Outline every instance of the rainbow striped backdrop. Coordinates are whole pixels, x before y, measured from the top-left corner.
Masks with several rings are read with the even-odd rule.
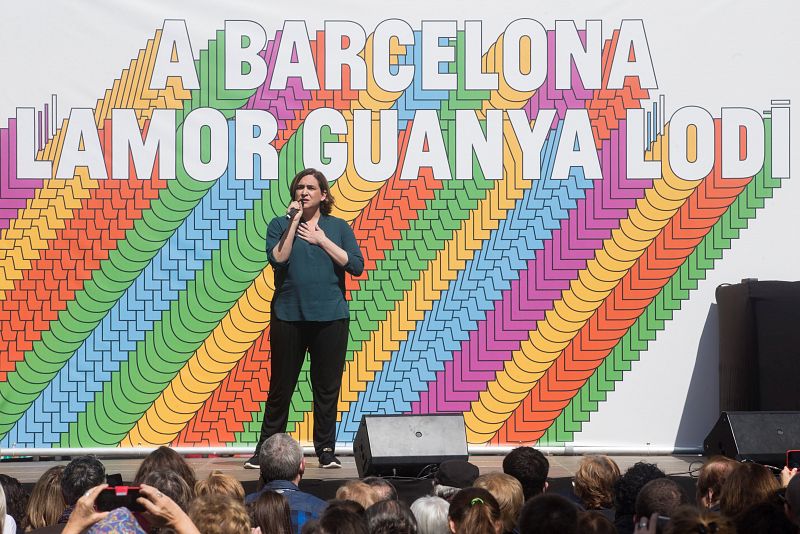
[[[173,80],[165,90],[148,90],[159,31],[96,103],[95,117],[104,147],[110,143],[111,108],[133,108],[144,131],[154,109],[176,109],[179,123],[196,107],[215,107],[231,120],[236,109],[265,109],[277,117],[280,176],[277,181],[233,179],[233,168],[216,182],[195,182],[179,169],[177,179],[94,180],[82,171],[70,180],[16,180],[13,118],[0,136],[0,447],[49,447],[243,444],[256,442],[270,373],[269,306],[274,287],[264,248],[267,221],[286,210],[288,180],[302,167],[303,121],[310,111],[323,106],[340,110],[350,122],[355,109],[398,109],[401,130],[397,140],[401,164],[415,110],[437,109],[446,146],[454,146],[454,110],[524,109],[533,120],[541,108],[558,110],[542,155],[542,180],[522,180],[520,150],[507,123],[503,180],[436,180],[428,171],[416,180],[365,181],[351,167],[334,183],[335,214],[350,222],[365,254],[366,274],[347,283],[352,316],[348,357],[340,400],[339,441],[351,441],[363,414],[463,412],[471,443],[537,442],[552,445],[569,443],[696,286],[780,183],[770,175],[769,146],[764,170],[749,179],[721,179],[718,166],[702,181],[682,181],[664,164],[657,180],[630,180],[626,177],[625,110],[644,106],[650,95],[632,80],[621,90],[584,90],[573,72],[573,91],[556,90],[551,78],[536,92],[521,93],[503,85],[498,91],[422,91],[418,78],[402,93],[386,93],[371,83],[366,91],[328,90],[307,91],[293,78],[285,90],[268,90],[270,78],[256,91],[223,90],[224,37],[221,30],[195,60],[202,88],[189,91]],[[554,153],[566,109],[588,108],[604,178],[593,182],[576,173],[566,180],[551,180]],[[310,389],[305,368],[292,405],[290,429],[302,441],[311,438]],[[652,105],[649,159],[659,159],[668,152],[669,128],[655,123],[660,111]],[[66,122],[40,144],[39,158],[59,162]],[[502,73],[502,41],[497,41],[482,58],[484,71]],[[397,64],[421,64],[419,47],[402,45],[391,50]],[[461,33],[454,41],[459,87],[463,87],[464,42]],[[604,82],[616,44],[616,34],[603,47]],[[262,53],[268,65],[274,63],[280,32]],[[315,58],[323,57],[324,36],[319,32],[312,44]]]

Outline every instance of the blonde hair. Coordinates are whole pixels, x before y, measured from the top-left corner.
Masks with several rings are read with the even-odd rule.
[[[504,531],[512,531],[516,526],[518,517],[524,503],[524,499],[522,485],[517,479],[510,475],[498,472],[493,472],[479,476],[475,481],[473,486],[487,490],[497,501],[499,505]]]
[[[213,470],[206,479],[198,480],[195,485],[195,492],[196,496],[204,496],[225,495],[243,502],[245,495],[244,489],[240,481],[229,475],[225,474],[218,470]]]
[[[576,496],[580,498],[587,509],[612,508],[614,501],[614,486],[620,475],[619,467],[610,457],[602,455],[593,455],[583,457],[580,462],[574,478],[574,487]]]
[[[61,488],[61,480],[65,466],[54,466],[43,473],[34,486],[27,504],[25,515],[18,528],[22,531],[28,531],[56,524],[66,507]]]
[[[194,499],[189,508],[188,515],[201,534],[251,534],[251,529],[250,519],[243,503],[231,497],[223,495],[205,495]]]
[[[366,509],[379,500],[373,488],[364,482],[357,480],[350,480],[338,488],[335,495],[335,499],[348,500],[359,503]]]

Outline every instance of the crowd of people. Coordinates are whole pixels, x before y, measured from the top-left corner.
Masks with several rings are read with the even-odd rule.
[[[181,455],[167,447],[158,448],[143,460],[131,484],[140,490],[134,502],[109,511],[98,505],[100,496],[109,494],[104,465],[92,455],[73,458],[67,465],[48,468],[29,492],[14,478],[0,474],[0,530],[4,534],[20,532],[76,534],[114,532],[178,534],[420,534],[649,533],[800,533],[800,477],[786,467],[779,475],[762,465],[713,456],[700,468],[696,483],[696,496],[689,497],[675,480],[651,463],[638,462],[623,473],[609,456],[583,456],[573,478],[571,491],[557,493],[548,486],[549,461],[538,449],[523,446],[510,451],[503,460],[503,472],[479,473],[477,466],[462,460],[445,460],[435,473],[429,494],[407,503],[398,498],[397,489],[388,478],[372,477],[346,481],[338,489],[334,499],[325,501],[299,488],[306,468],[301,445],[286,434],[275,434],[264,442],[259,453],[260,489],[247,495],[240,481],[216,470],[200,481]]]

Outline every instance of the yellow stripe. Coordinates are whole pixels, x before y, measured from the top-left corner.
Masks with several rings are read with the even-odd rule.
[[[569,288],[562,293],[562,297],[537,325],[530,335],[512,355],[478,399],[471,404],[471,410],[464,414],[469,443],[484,443],[489,441],[518,406],[635,262],[694,190],[702,181],[687,181],[676,176],[665,161],[668,150],[668,126],[664,138],[654,143],[653,152],[663,156],[662,175],[630,211],[628,216],[604,243],[595,256],[571,283]]]
[[[54,179],[45,180],[42,187],[38,189],[17,218],[10,221],[9,227],[0,233],[0,300],[6,299],[6,290],[13,289],[15,280],[23,279],[23,271],[31,269],[31,262],[40,259],[40,251],[48,248],[48,242],[56,237],[56,230],[64,228],[66,219],[72,218],[73,211],[80,208],[82,199],[90,198],[89,191],[98,187],[97,181],[89,177],[85,169],[78,168],[74,177],[66,180]],[[137,117],[150,116],[152,109],[163,107],[174,109],[182,109],[182,100],[190,98],[190,93],[184,89],[178,80],[174,78],[168,82],[168,89],[148,92],[157,95],[155,99],[141,101],[150,107],[136,109]],[[160,38],[160,29],[154,39],[148,40],[147,47],[122,73],[121,78],[127,79],[130,72],[147,80],[148,86],[152,72],[155,49]],[[38,160],[49,160],[53,162],[53,175],[58,167],[67,125],[66,119],[60,128],[37,156]],[[104,98],[98,101],[95,110],[96,123],[101,129],[105,120],[110,118],[111,104],[119,98],[119,80],[116,80],[111,91],[106,91]],[[143,56],[149,60],[142,61]]]
[[[121,442],[119,446],[134,446],[142,444],[158,445],[170,443],[187,424],[242,357],[269,323],[269,305],[274,291],[272,269],[267,265],[253,283],[194,354]],[[350,222],[372,198],[382,184],[374,184],[359,177],[350,164],[344,174],[330,189],[336,201],[334,214]],[[367,89],[359,92],[358,99],[350,105],[352,110],[364,104],[387,110],[402,93],[388,93],[379,88],[370,77]],[[371,58],[372,40],[371,35],[364,53]],[[393,50],[393,54],[405,54],[403,47]],[[345,118],[352,123],[352,113],[346,113]],[[352,147],[352,139],[347,138],[348,146]],[[350,124],[348,137],[352,135],[352,124]]]

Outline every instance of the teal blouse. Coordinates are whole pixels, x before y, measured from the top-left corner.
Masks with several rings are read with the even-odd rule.
[[[357,277],[363,272],[364,264],[363,256],[350,226],[342,219],[331,216],[321,215],[318,224],[330,240],[347,252],[349,262],[343,267],[338,266],[322,248],[295,236],[290,256],[286,262],[278,262],[273,255],[273,250],[288,227],[289,221],[285,216],[277,217],[271,221],[268,227],[266,244],[269,261],[274,270],[275,290],[271,308],[273,316],[284,321],[328,321],[349,318],[349,309],[345,296],[345,272]]]

